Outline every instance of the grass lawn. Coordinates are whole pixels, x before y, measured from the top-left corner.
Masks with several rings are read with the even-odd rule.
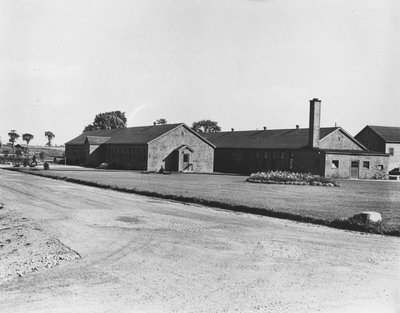
[[[170,175],[163,175],[154,173],[148,174],[132,171],[97,170],[75,167],[56,166],[51,164],[50,171],[39,170],[19,169],[31,173],[68,179],[76,182],[83,181],[126,191],[132,191],[148,195],[161,196],[168,198],[191,202],[202,203],[223,208],[312,222],[320,224],[328,224],[334,220],[346,218],[363,211],[376,211],[382,214],[385,232],[400,235],[400,183],[393,181],[340,180],[341,187],[326,187],[287,185],[277,185],[248,183],[245,176],[193,174],[174,173]]]

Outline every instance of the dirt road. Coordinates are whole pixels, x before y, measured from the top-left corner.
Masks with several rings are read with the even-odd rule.
[[[400,238],[361,234],[276,219],[229,212],[199,206],[187,205],[79,185],[0,170],[0,203],[5,206],[0,210],[1,232],[12,221],[21,222],[51,239],[42,241],[51,247],[54,240],[57,244],[51,253],[56,254],[58,250],[81,258],[70,257],[60,262],[0,283],[0,312],[400,312]],[[20,257],[40,256],[42,245],[29,245],[30,252]],[[6,241],[0,249],[0,264],[6,258]],[[35,231],[26,231],[25,236],[35,235]],[[15,252],[25,249],[23,245],[17,247]]]

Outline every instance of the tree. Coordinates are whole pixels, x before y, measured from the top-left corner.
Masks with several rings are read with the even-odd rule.
[[[45,133],[45,137],[46,137],[48,141],[46,145],[49,146],[51,146],[51,143],[52,139],[56,136],[50,131],[46,131]]]
[[[165,125],[167,124],[167,120],[165,118],[161,118],[155,121],[156,126],[157,125]]]
[[[24,142],[25,140],[28,146],[29,144],[29,143],[34,137],[32,134],[26,133],[22,135],[22,139]]]
[[[21,136],[15,132],[17,131],[15,130],[10,130],[10,132],[8,134],[9,138],[10,137],[9,141],[12,145],[13,151],[14,149],[14,144],[16,140]]]
[[[192,127],[193,130],[199,133],[217,132],[221,131],[221,127],[219,125],[218,127],[218,122],[209,120],[199,120],[201,121],[193,122]]]
[[[93,123],[88,125],[84,128],[84,132],[94,130],[111,129],[122,128],[126,128],[127,119],[125,116],[125,112],[117,111],[112,111],[110,112],[100,113],[96,115]]]

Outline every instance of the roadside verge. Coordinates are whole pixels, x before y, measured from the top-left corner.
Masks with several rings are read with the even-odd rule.
[[[321,218],[294,212],[295,210],[289,212],[281,210],[277,208],[270,209],[270,208],[242,204],[234,204],[214,199],[210,199],[200,196],[185,195],[167,192],[159,192],[156,187],[152,190],[148,190],[130,186],[126,187],[116,184],[106,183],[90,180],[90,177],[86,178],[81,178],[68,177],[66,173],[61,172],[55,173],[56,172],[22,170],[14,168],[7,168],[7,170],[21,172],[27,174],[50,178],[88,186],[114,190],[127,193],[131,193],[146,196],[159,198],[174,201],[197,204],[227,210],[237,212],[247,213],[295,221],[320,225],[342,229],[395,236],[400,236],[400,227],[387,227],[384,223],[377,225],[368,225],[356,223],[348,218],[336,218],[332,219],[326,218]],[[110,171],[109,176],[113,175]],[[325,205],[322,202],[321,206]]]

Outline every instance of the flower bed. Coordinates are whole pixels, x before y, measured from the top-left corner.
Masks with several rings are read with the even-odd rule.
[[[335,180],[317,175],[314,175],[310,173],[297,173],[281,171],[269,171],[267,172],[259,172],[251,174],[249,178],[247,178],[246,182],[256,183],[275,184],[298,185],[310,185],[317,186],[336,187],[340,186]]]

